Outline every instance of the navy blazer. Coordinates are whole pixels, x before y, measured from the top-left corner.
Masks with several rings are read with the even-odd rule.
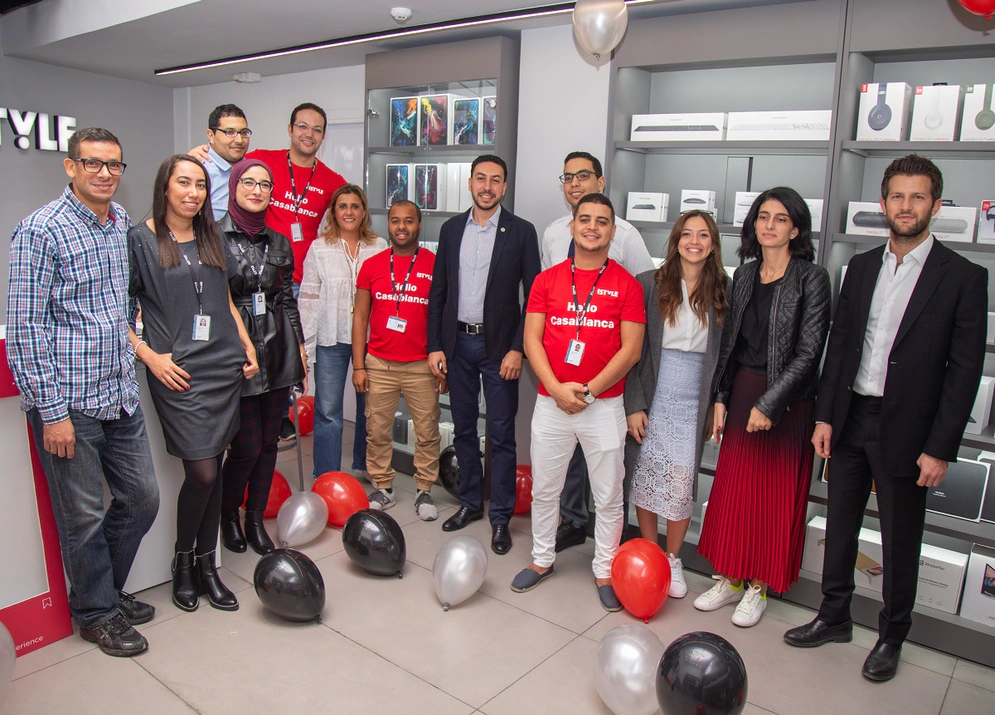
[[[523,351],[524,316],[532,283],[541,269],[537,234],[533,225],[502,207],[485,289],[483,317],[485,349],[488,357],[500,360],[511,350]],[[455,350],[458,308],[460,250],[464,231],[470,216],[468,211],[450,219],[442,226],[429,301],[428,324],[428,352],[443,351],[450,360]]]

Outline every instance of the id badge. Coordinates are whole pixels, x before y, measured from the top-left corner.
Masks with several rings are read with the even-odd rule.
[[[390,316],[387,321],[387,329],[401,333],[404,333],[406,329],[406,325],[407,321],[396,316]]]
[[[265,293],[261,291],[253,293],[253,312],[254,316],[258,316],[265,315],[267,311],[266,308]]]
[[[291,237],[293,242],[299,242],[303,241],[303,235],[302,224],[299,222],[295,222],[290,224],[291,232]]]
[[[585,348],[585,343],[575,339],[570,341],[565,359],[566,363],[576,366],[580,366]]]
[[[193,334],[191,338],[195,341],[208,341],[210,337],[210,331],[211,317],[208,315],[198,315],[200,314],[194,316]]]

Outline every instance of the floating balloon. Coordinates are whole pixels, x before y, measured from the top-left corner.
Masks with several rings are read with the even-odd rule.
[[[281,617],[290,621],[303,622],[319,620],[325,601],[325,586],[320,572],[312,560],[304,554],[293,549],[281,548],[273,551],[260,558],[256,565],[253,578],[256,593],[265,607]]]
[[[323,498],[328,508],[328,524],[337,527],[342,527],[351,516],[358,511],[368,508],[369,503],[368,498],[364,489],[357,479],[344,472],[327,472],[319,477],[313,485],[311,491]]]
[[[327,525],[328,515],[328,508],[323,498],[311,492],[297,492],[289,497],[280,508],[277,517],[277,525],[278,541],[285,546],[299,546],[309,543],[319,536]]]
[[[264,518],[275,518],[278,514],[280,508],[287,499],[291,496],[292,492],[286,479],[279,470],[274,470],[273,478],[271,484],[266,506],[264,512]],[[244,493],[242,505],[244,509],[247,500],[248,492],[248,484]]]
[[[488,559],[484,546],[475,537],[464,535],[452,538],[441,547],[434,561],[433,568],[433,576],[436,593],[445,611],[467,600],[479,590],[486,575]]]
[[[297,420],[295,417],[293,405],[289,408],[288,415],[289,419],[297,424],[298,431],[301,436],[309,434],[313,431],[314,423],[314,397],[306,395],[297,399],[296,407],[297,409]]]
[[[514,510],[514,514],[522,514],[529,513],[531,509],[532,497],[532,473],[530,465],[517,465],[516,472],[516,501]]]
[[[995,15],[995,0],[957,0],[965,9],[974,14],[984,16],[986,20],[991,20],[994,13]]]
[[[646,622],[660,609],[667,597],[671,579],[670,565],[666,555],[659,545],[646,539],[639,538],[628,541],[619,548],[612,563],[611,571],[612,585],[619,600],[628,612]]]
[[[745,709],[748,686],[746,667],[740,655],[733,645],[718,635],[706,632],[693,632],[680,637],[667,647],[657,669],[656,690],[658,703],[664,715],[695,715],[699,713],[737,715]]]
[[[655,633],[640,625],[625,625],[615,627],[602,638],[597,648],[597,662],[594,674],[595,686],[603,702],[617,715],[653,715],[657,710],[656,679],[657,669],[664,652],[664,646]]]
[[[0,621],[0,701],[1,703],[5,692],[10,683],[12,682],[16,658],[16,654],[15,645],[11,635],[3,623]]]
[[[574,36],[581,48],[593,55],[599,61],[603,55],[608,55],[621,42],[627,27],[627,8],[624,0],[577,0],[573,12],[573,24]]]
[[[406,558],[406,547],[403,531],[394,519],[381,511],[367,509],[356,512],[348,519],[342,533],[342,539],[346,553],[352,562],[374,575],[403,577],[402,571]]]
[[[460,470],[456,455],[455,448],[450,445],[440,452],[439,463],[439,481],[447,492],[452,496],[458,499],[459,495]]]

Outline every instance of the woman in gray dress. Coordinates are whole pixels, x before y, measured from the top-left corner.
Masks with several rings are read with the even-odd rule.
[[[142,340],[132,331],[129,335],[137,357],[146,365],[149,389],[161,423],[168,453],[182,459],[185,477],[178,496],[176,554],[173,561],[173,604],[185,611],[197,610],[200,594],[207,594],[213,607],[223,610],[236,610],[239,602],[221,581],[215,567],[215,553],[220,520],[222,454],[239,427],[239,400],[243,379],[250,379],[258,370],[255,350],[229,294],[228,281],[231,271],[211,212],[209,180],[201,164],[187,155],[174,155],[161,164],[154,185],[152,219],[129,230],[130,293],[141,301],[144,330]]]
[[[718,229],[710,214],[694,210],[681,215],[669,237],[664,264],[657,270],[644,272],[637,277],[643,288],[648,322],[641,357],[628,376],[624,396],[629,438],[626,445],[627,476],[631,476],[630,499],[635,506],[642,537],[657,542],[657,515],[667,519],[666,548],[672,575],[669,597],[682,598],[688,593],[679,555],[690,521],[704,443],[710,435],[711,382],[717,363],[721,338],[721,325],[728,306],[726,297],[727,277],[722,263]]]

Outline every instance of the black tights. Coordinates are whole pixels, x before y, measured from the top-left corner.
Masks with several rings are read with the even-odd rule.
[[[194,550],[196,542],[196,555],[202,556],[216,550],[221,511],[222,483],[221,476],[222,454],[212,458],[197,460],[182,460],[185,474],[185,478],[178,495],[177,514],[177,530],[176,551],[183,552]]]

